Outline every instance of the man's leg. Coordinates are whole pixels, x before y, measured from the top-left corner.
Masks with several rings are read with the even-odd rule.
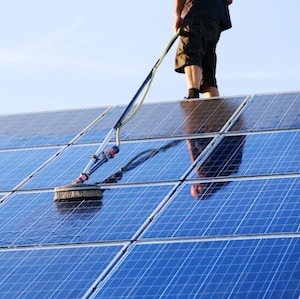
[[[187,82],[188,92],[188,98],[199,98],[200,86],[200,85],[202,81],[202,68],[196,65],[189,65],[184,68],[184,70]]]
[[[185,67],[185,73],[187,82],[188,92],[188,97],[193,98],[197,98],[199,94],[199,87],[202,81],[202,72],[203,72],[202,68],[196,65],[190,65]],[[219,97],[219,92],[217,87],[213,86],[206,86],[205,90],[206,91],[202,93],[204,98]]]
[[[204,98],[217,97],[219,97],[219,92],[217,87],[212,86],[208,86],[207,89],[207,91],[203,93],[202,93]]]
[[[189,89],[192,88],[199,89],[202,79],[202,68],[196,65],[189,65],[184,68],[184,69],[186,77],[188,90]]]

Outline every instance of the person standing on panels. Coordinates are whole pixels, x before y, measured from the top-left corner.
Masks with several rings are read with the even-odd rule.
[[[176,32],[180,29],[180,39],[176,53],[175,64],[175,71],[179,73],[185,73],[187,83],[188,93],[187,98],[199,98],[199,93],[202,93],[205,98],[219,96],[216,77],[216,47],[222,31],[232,28],[228,6],[232,3],[232,0],[175,0],[174,15],[174,28]]]

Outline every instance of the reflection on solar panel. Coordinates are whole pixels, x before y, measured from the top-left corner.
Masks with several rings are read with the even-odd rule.
[[[0,116],[0,166],[2,171],[0,181],[0,294],[1,298],[297,298],[300,294],[300,200],[300,119],[299,115],[300,92],[292,92],[217,99],[145,104],[137,114],[121,131],[121,151],[117,156],[100,167],[90,178],[90,182],[102,185],[103,200],[54,203],[52,188],[70,183],[81,171],[122,112],[124,107],[105,108],[18,115]]]
[[[203,163],[199,163],[192,177],[217,177],[233,175],[238,176],[248,176],[281,173],[296,173],[300,171],[299,149],[300,141],[300,131],[293,132],[288,131],[284,132],[271,132],[267,134],[241,135],[225,136],[215,148],[209,157]]]

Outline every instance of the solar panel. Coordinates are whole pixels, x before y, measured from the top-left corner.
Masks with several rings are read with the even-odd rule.
[[[53,192],[35,193],[18,193],[13,196],[2,205],[0,218],[2,223],[0,235],[0,246],[34,245],[45,244],[66,244],[103,241],[108,240],[112,241],[129,240],[134,236],[136,232],[151,215],[172,189],[172,185],[157,185],[151,186],[105,189],[103,193],[105,197],[102,201],[98,200],[85,202],[71,202],[53,203]]]
[[[300,239],[262,239],[258,238],[253,240],[238,240],[198,242],[185,242],[136,245],[106,283],[97,294],[95,298],[223,298],[227,297],[248,298],[262,298],[266,296],[282,298],[294,298],[298,297],[299,281],[295,270],[299,263],[299,249]]]
[[[299,215],[294,211],[299,211],[300,207],[299,199],[300,189],[300,177],[296,178],[260,179],[216,182],[196,181],[192,183],[186,183],[180,191],[172,200],[160,215],[149,227],[143,238],[162,238],[208,236],[228,236],[258,234],[285,233],[298,232],[299,228]],[[193,198],[190,191],[195,184],[202,191],[197,198]]]
[[[1,279],[0,292],[2,298],[18,298],[33,297],[49,298],[53,297],[62,298],[71,298],[83,296],[87,288],[97,279],[98,275],[110,262],[123,246],[114,246],[98,247],[90,246],[88,247],[52,248],[38,249],[32,248],[25,250],[0,250],[0,261],[1,265],[0,278]]]
[[[233,131],[254,131],[278,129],[299,129],[300,123],[299,117],[300,105],[299,92],[291,92],[288,93],[260,94],[253,96],[248,106],[241,115],[237,122],[232,128]]]
[[[263,298],[266,294],[272,298],[297,298],[299,291],[299,279],[296,268],[299,267],[299,248],[300,242],[299,238],[294,239],[286,238],[262,239],[258,238],[246,240],[208,240],[204,242],[184,242],[149,244],[136,245],[122,262],[112,276],[97,293],[96,298],[231,298]]]
[[[36,146],[64,144],[69,142],[95,120],[101,116],[109,108],[96,108],[92,109],[86,109],[63,111],[44,112],[27,114],[5,115],[0,115],[0,148],[32,147]]]
[[[200,100],[202,101],[193,100],[177,102],[169,102],[158,104],[144,104],[134,116],[121,130],[121,138],[124,140],[145,139],[167,137],[179,137],[187,135],[193,135],[201,133],[215,133],[222,129],[222,128],[230,118],[248,98],[246,95],[240,97],[236,97],[212,100]],[[99,142],[103,132],[107,133],[109,129],[113,126],[124,107],[116,107],[112,112],[108,114],[101,120],[78,141],[81,142]]]
[[[5,191],[9,191],[13,189],[24,180],[28,178],[32,174],[57,152],[59,148],[43,148],[41,149],[12,150],[6,150],[0,151],[0,169],[2,169],[2,173],[0,177],[0,190]]]
[[[300,131],[290,131],[282,132],[276,132],[248,135],[243,135],[225,136],[215,148],[210,155],[204,162],[200,161],[191,175],[192,178],[207,177],[236,176],[246,176],[288,173],[300,173],[300,159],[299,155]]]
[[[175,103],[166,103],[159,105],[152,104],[143,106],[138,114],[124,128],[122,137],[125,139],[150,138],[161,137],[171,137],[182,136],[187,134],[212,133],[217,132],[222,129],[222,128],[228,120],[247,98],[248,97],[238,97],[236,98],[228,98],[216,100],[186,101]]]
[[[300,295],[299,270],[300,174],[299,135],[299,92],[289,92],[213,99],[144,104],[134,117],[122,127],[120,152],[92,174],[88,182],[100,185],[103,195],[102,200],[85,200],[74,202],[53,202],[53,187],[69,184],[79,175],[124,110],[124,106],[4,116],[0,116],[0,166],[2,171],[0,181],[0,298],[229,298],[296,298]],[[113,137],[108,147],[114,144]]]

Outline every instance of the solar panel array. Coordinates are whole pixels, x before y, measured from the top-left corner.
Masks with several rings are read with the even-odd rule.
[[[54,187],[68,184],[78,176],[124,109],[124,106],[0,116],[0,221],[0,298],[297,298],[300,294],[300,149],[300,92],[291,92],[213,99],[144,104],[134,118],[121,129],[121,152],[91,175],[89,183],[100,184],[104,199],[75,202],[53,202]]]

